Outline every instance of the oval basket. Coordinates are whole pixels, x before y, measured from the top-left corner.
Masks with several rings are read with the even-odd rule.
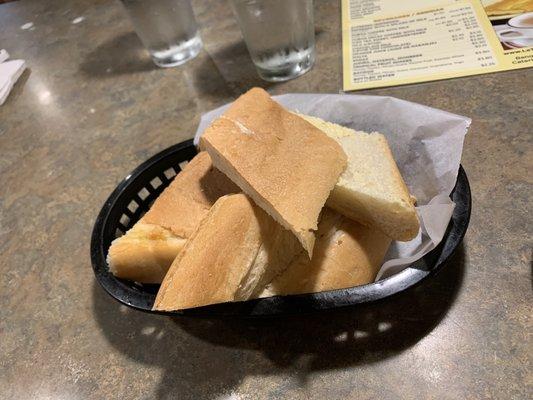
[[[113,298],[130,307],[147,312],[156,312],[151,310],[159,285],[147,285],[117,278],[109,272],[106,260],[108,249],[112,241],[133,226],[149,208],[155,199],[181,170],[182,166],[196,155],[197,151],[191,139],[162,151],[140,165],[117,186],[104,204],[97,218],[93,229],[91,241],[91,257],[92,265],[97,281]],[[177,315],[228,316],[265,316],[292,313],[310,312],[347,306],[379,300],[400,292],[416,284],[442,267],[462,241],[469,223],[471,208],[471,197],[469,184],[464,169],[460,166],[457,181],[451,197],[456,204],[452,217],[442,242],[428,254],[398,274],[371,284],[344,289],[311,294],[281,296],[238,302],[219,304],[176,312],[157,312],[162,314]]]

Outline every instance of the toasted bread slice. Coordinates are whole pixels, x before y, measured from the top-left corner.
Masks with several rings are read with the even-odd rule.
[[[314,232],[317,228],[318,216],[336,182],[346,166],[346,156],[339,144],[300,117],[288,111],[271,99],[267,92],[258,88],[254,88],[237,99],[227,111],[207,128],[200,140],[200,147],[208,151],[216,167],[223,172],[280,224],[289,229],[296,235],[309,255],[311,256],[314,243]]]
[[[132,227],[125,235],[113,241],[108,254],[108,262],[110,270],[117,277],[144,283],[161,283],[169,267],[186,242],[186,239],[175,235],[169,230],[157,225],[143,223],[139,222]]]
[[[420,227],[413,201],[399,171],[385,137],[379,133],[369,133],[355,131],[314,117],[302,116],[308,121],[324,132],[341,145],[348,158],[348,166],[340,177],[327,201],[327,205],[342,214],[365,225],[377,228],[393,239],[403,241],[411,240],[417,235]]]
[[[210,208],[219,197],[226,194],[240,192],[239,188],[213,166],[209,156],[206,152],[202,152],[193,158],[154,202],[149,211],[124,235],[114,240],[111,245],[108,254],[108,262],[111,272],[118,277],[144,283],[161,283],[165,274],[187,239],[194,231],[199,223],[207,214]]]
[[[373,282],[381,266],[385,254],[392,240],[378,230],[366,227],[339,214],[325,207],[319,224],[313,257],[310,261],[306,256],[301,255],[292,262],[289,267],[271,282],[260,295],[260,297],[318,292],[336,289],[346,288]]]
[[[286,267],[296,254],[304,251],[294,235],[276,222],[247,196],[241,193],[222,197],[216,202],[172,264],[161,286],[154,304],[154,310],[173,311],[223,302],[245,300],[258,295],[269,281]]]

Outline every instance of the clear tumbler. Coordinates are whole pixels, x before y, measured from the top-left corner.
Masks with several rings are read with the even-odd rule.
[[[261,78],[268,81],[283,81],[291,79],[303,74],[312,68],[315,60],[315,44],[312,0],[232,0],[232,5],[252,60]]]
[[[202,43],[190,1],[186,0],[121,0],[132,21],[137,34],[150,53],[155,64],[161,67],[170,67],[182,64],[198,55],[202,47]]]

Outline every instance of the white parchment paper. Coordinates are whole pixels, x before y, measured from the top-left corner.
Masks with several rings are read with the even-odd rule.
[[[384,263],[377,276],[377,280],[397,273],[435,248],[442,239],[452,215],[454,205],[449,196],[455,184],[462,152],[464,137],[471,122],[469,118],[410,102],[390,97],[361,95],[311,94],[287,94],[272,97],[288,109],[310,115],[354,129],[369,132],[378,131],[386,136],[399,168],[410,191],[418,199],[417,212],[421,222],[421,230],[416,238],[408,242],[393,242],[385,258]],[[203,114],[195,136],[195,145],[207,126],[228,108],[229,104]]]

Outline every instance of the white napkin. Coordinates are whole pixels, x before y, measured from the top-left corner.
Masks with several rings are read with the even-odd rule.
[[[4,103],[12,88],[26,67],[25,60],[17,60],[5,61],[9,59],[9,55],[6,50],[2,49],[0,52],[0,106]]]

